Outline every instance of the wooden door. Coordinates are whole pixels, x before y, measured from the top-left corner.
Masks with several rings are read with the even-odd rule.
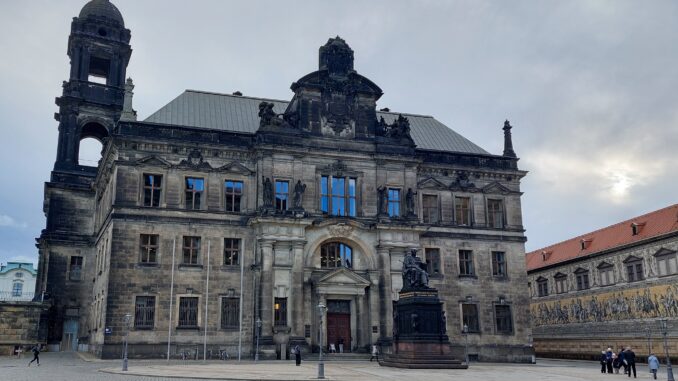
[[[344,348],[344,352],[350,352],[351,346],[351,337],[350,314],[336,313],[327,313],[327,347],[329,351],[330,344],[334,344],[335,348],[339,353],[339,348],[340,339],[343,339]]]

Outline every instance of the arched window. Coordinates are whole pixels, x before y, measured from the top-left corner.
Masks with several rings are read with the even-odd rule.
[[[85,138],[80,141],[78,160],[78,164],[82,166],[97,167],[100,159],[101,159],[102,143],[98,140],[94,138],[88,137],[90,138]]]
[[[341,267],[352,268],[353,260],[351,247],[345,244],[338,242],[332,242],[321,245],[321,268],[337,268]]]

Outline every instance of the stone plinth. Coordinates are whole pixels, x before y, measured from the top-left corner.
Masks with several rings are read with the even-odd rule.
[[[379,365],[403,368],[449,368],[464,369],[468,366],[453,357],[448,336],[446,334],[446,323],[441,301],[438,297],[438,292],[434,289],[426,289],[401,291],[394,315],[394,334],[393,353],[383,355]]]

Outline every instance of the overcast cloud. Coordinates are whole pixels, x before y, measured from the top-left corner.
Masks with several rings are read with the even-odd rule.
[[[675,39],[678,34],[678,2],[672,1],[350,1],[242,1],[114,0],[132,33],[133,54],[127,73],[136,82],[134,105],[143,119],[188,88],[228,93],[238,90],[246,95],[290,100],[289,84],[317,67],[317,48],[338,34],[355,50],[355,68],[385,90],[378,106],[404,112],[432,115],[492,153],[501,154],[503,119],[511,120],[520,167],[531,172],[523,181],[523,216],[528,238],[528,251],[678,202],[678,154],[678,52]],[[66,49],[71,20],[86,1],[0,1],[0,120],[3,138],[0,142],[0,262],[16,259],[38,260],[34,242],[45,224],[42,208],[44,182],[48,180],[55,156],[57,140],[54,100],[69,72]]]

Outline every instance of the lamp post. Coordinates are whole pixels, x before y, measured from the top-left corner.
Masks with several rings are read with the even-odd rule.
[[[648,346],[648,357],[650,356],[652,352],[651,345],[651,331],[649,327],[645,329],[647,330],[646,331]]]
[[[258,362],[259,358],[259,341],[261,330],[262,322],[260,318],[258,317],[256,321],[256,330],[257,328],[256,337],[256,347],[255,358],[255,362]]]
[[[322,325],[325,309],[327,307],[320,302],[317,307],[319,312],[319,332],[318,330],[319,338],[319,355],[318,370],[318,374],[317,379],[324,379],[324,373],[323,350],[323,342]]]
[[[673,374],[672,369],[668,347],[667,334],[667,318],[663,318],[659,320],[660,326],[664,341],[664,348],[666,357],[667,369],[667,381],[675,381]]]
[[[468,326],[469,325],[465,324],[463,326],[463,333],[465,337],[465,361],[468,367],[469,362],[468,347]]]
[[[127,313],[128,314],[125,314],[123,318],[123,322],[125,327],[125,332],[123,348],[123,360],[122,371],[127,371],[128,369],[128,337],[131,319],[131,314]]]

